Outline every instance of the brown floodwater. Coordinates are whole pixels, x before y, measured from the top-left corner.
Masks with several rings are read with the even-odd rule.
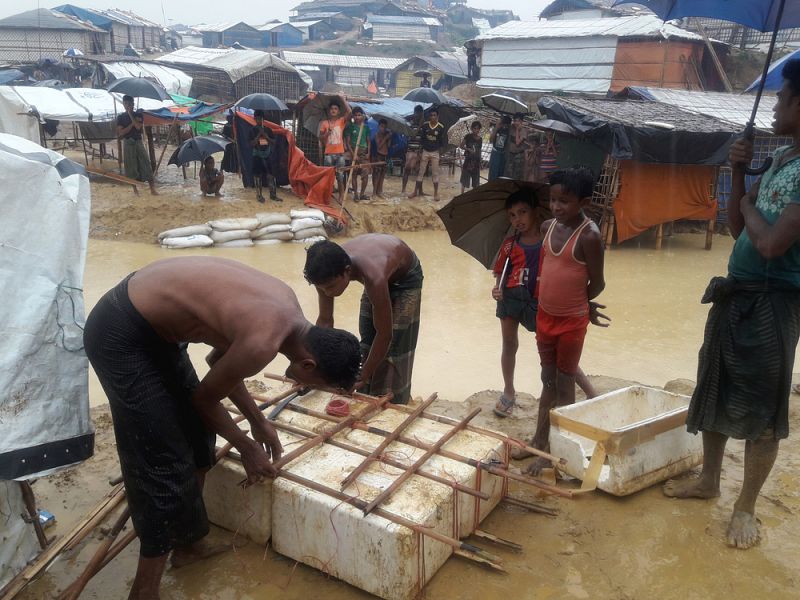
[[[797,475],[800,464],[800,414],[792,401],[790,418],[793,430],[757,505],[765,532],[761,545],[746,552],[724,547],[725,524],[741,480],[742,444],[730,444],[723,474],[721,498],[708,501],[680,501],[664,498],[657,485],[624,499],[597,492],[571,500],[547,498],[544,502],[560,511],[557,517],[523,513],[500,505],[482,525],[483,529],[522,544],[524,552],[516,554],[478,542],[503,558],[508,574],[494,573],[452,557],[426,587],[424,598],[481,600],[588,599],[717,599],[797,598],[797,558],[800,554],[800,480]],[[602,297],[614,322],[608,329],[591,328],[582,362],[585,371],[662,386],[668,380],[694,377],[706,310],[698,301],[709,277],[724,272],[732,240],[716,235],[712,252],[704,252],[702,235],[681,234],[666,240],[661,252],[654,251],[652,238],[612,249],[606,254],[608,286]],[[477,262],[451,246],[443,231],[401,234],[420,256],[425,272],[421,330],[412,391],[419,397],[435,391],[445,398],[458,402],[481,390],[502,388],[499,361],[500,333],[490,293],[492,278]],[[161,598],[180,600],[296,599],[323,598],[334,600],[370,598],[365,593],[251,543],[209,561],[165,574]],[[84,513],[108,487],[104,480],[116,472],[106,416],[105,434],[98,438],[98,455],[75,472],[75,481],[38,482],[37,494],[60,521],[56,534]],[[160,258],[190,253],[163,250],[154,245],[90,240],[85,279],[87,308],[129,272]],[[309,319],[316,318],[316,293],[301,277],[304,252],[301,244],[191,252],[237,259],[280,277],[293,286]],[[135,570],[137,544],[133,544],[89,584],[83,599],[124,599]],[[22,595],[27,599],[50,598],[78,575],[97,543],[60,560]],[[537,361],[533,334],[524,335],[518,361],[518,391],[539,394]],[[354,331],[361,286],[354,286],[337,301],[337,325]],[[95,406],[104,402],[102,391],[93,379],[90,399]],[[203,373],[202,347],[192,350],[198,370]],[[286,363],[280,358],[268,370],[281,371]],[[215,535],[230,541],[231,534],[216,529]]]

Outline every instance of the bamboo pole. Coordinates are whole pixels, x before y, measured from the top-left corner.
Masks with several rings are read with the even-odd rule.
[[[567,461],[563,458],[556,457],[546,452],[532,447],[517,439],[498,432],[487,429],[477,426],[470,425],[465,428],[469,431],[497,439],[519,448],[537,456],[540,456],[549,460],[556,464],[566,464]],[[421,416],[427,419],[436,421],[440,423],[454,425],[458,423],[457,419],[431,413],[423,412]],[[264,377],[270,379],[293,384],[297,383],[294,380],[280,375],[268,373],[264,373]],[[388,404],[387,408],[408,413],[412,412],[414,409],[405,405],[393,404]],[[369,399],[373,397],[355,392],[352,397]],[[316,386],[308,386],[314,389],[322,389]]]
[[[382,502],[386,500],[431,457],[438,452],[446,442],[451,439],[468,424],[468,422],[474,418],[481,412],[481,408],[476,408],[455,426],[443,435],[415,462],[364,508],[364,514],[366,515],[377,507]]]
[[[400,425],[393,430],[391,434],[384,439],[341,483],[341,489],[345,489],[349,485],[354,482],[357,478],[367,467],[370,463],[380,457],[386,448],[409,426],[413,423],[422,412],[436,400],[438,394],[434,393],[410,414],[406,418]]]
[[[47,547],[48,543],[41,523],[40,523],[34,495],[31,485],[27,480],[18,482],[20,487],[24,503],[28,512],[38,540],[40,545],[43,550]]]

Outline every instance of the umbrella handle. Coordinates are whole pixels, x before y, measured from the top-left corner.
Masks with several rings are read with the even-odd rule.
[[[767,171],[771,166],[773,162],[773,157],[767,157],[762,165],[758,167],[745,167],[744,171],[746,175],[753,176],[761,175]],[[751,119],[748,123],[743,133],[743,138],[752,141],[754,138],[754,123]]]

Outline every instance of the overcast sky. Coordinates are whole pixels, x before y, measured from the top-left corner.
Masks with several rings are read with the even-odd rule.
[[[291,8],[299,4],[304,0],[268,0],[264,1],[242,0],[223,0],[221,2],[188,0],[17,0],[0,0],[0,18],[39,7],[48,8],[68,3],[87,8],[117,8],[130,10],[146,18],[162,24],[178,23],[189,24],[243,21],[253,25],[259,25],[274,18],[287,19]],[[551,0],[468,0],[468,5],[480,8],[511,9],[524,20],[533,19]],[[261,7],[261,12],[253,11],[254,7]]]

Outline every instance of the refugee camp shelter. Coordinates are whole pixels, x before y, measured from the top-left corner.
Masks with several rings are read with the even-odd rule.
[[[46,59],[54,61],[62,60],[62,53],[69,48],[75,48],[86,54],[102,54],[109,50],[110,45],[108,32],[89,23],[81,21],[76,18],[51,9],[39,8],[0,19],[0,61],[11,63],[36,63]]]
[[[231,46],[236,43],[249,48],[263,48],[263,34],[256,28],[243,22],[229,22],[227,23],[207,24],[199,25],[195,28],[202,34],[203,43],[203,47],[208,48],[215,48]]]
[[[710,249],[718,207],[716,189],[720,166],[726,162],[729,147],[739,132],[739,127],[721,119],[689,112],[673,106],[646,101],[545,96],[538,101],[539,112],[546,118],[562,122],[577,131],[576,135],[556,134],[559,166],[586,164],[601,174],[592,201],[593,207],[600,215],[601,230],[607,245],[611,245],[614,234],[619,242],[635,237],[653,227],[657,228],[657,248],[660,244],[664,224],[679,220],[698,220],[708,223],[706,247]]]
[[[403,96],[409,91],[419,86],[421,79],[413,74],[418,71],[423,70],[429,71],[431,75],[429,79],[433,87],[437,89],[449,90],[456,86],[468,81],[468,69],[466,52],[450,52],[438,51],[429,56],[417,56],[410,58],[398,66],[393,72],[394,90],[395,96]]]
[[[510,10],[502,9],[481,9],[468,6],[464,3],[454,3],[446,10],[447,18],[450,22],[457,24],[471,24],[474,19],[485,19],[491,27],[496,27],[510,21],[519,20],[519,17]]]
[[[292,10],[296,16],[303,17],[309,13],[330,12],[334,12],[341,13],[351,18],[362,18],[367,13],[377,11],[388,3],[388,0],[310,0],[297,5]]]
[[[102,87],[106,87],[115,79],[126,77],[142,77],[154,80],[161,84],[168,93],[184,96],[190,96],[192,77],[181,70],[153,62],[135,61],[103,61],[97,63],[100,71],[97,81]]]
[[[481,76],[478,87],[536,92],[568,92],[606,95],[632,85],[656,86],[668,88],[722,90],[723,85],[701,36],[664,22],[652,15],[629,17],[540,21],[511,21],[494,28],[470,41],[480,49]]]
[[[327,22],[323,20],[305,20],[303,21],[292,21],[291,24],[301,32],[303,42],[311,41],[336,39],[336,30]]]
[[[282,51],[281,55],[284,60],[293,65],[318,67],[320,74],[320,81],[346,87],[367,87],[370,81],[375,81],[377,86],[385,87],[392,71],[405,60],[401,58],[355,56],[306,52]]]
[[[290,23],[282,23],[278,21],[265,24],[257,28],[262,34],[262,39],[261,46],[267,48],[289,47],[302,45],[304,38],[303,32],[294,24]]]
[[[161,46],[162,26],[137,15],[132,12],[115,9],[109,9],[101,10],[84,8],[70,4],[57,6],[54,10],[73,16],[83,21],[88,22],[108,32],[110,37],[110,48],[112,53],[122,54],[125,47],[129,44],[136,48],[143,49],[157,48]]]
[[[289,16],[289,21],[297,27],[297,22],[320,21],[330,26],[333,31],[350,31],[353,27],[353,20],[343,12],[329,11],[321,11],[319,12],[308,12],[298,15]]]
[[[441,21],[433,17],[401,16],[388,16],[369,14],[366,19],[362,29],[363,36],[375,41],[386,40],[410,40],[437,41],[442,27]]]
[[[190,75],[193,80],[189,96],[200,99],[208,99],[221,102],[233,102],[251,93],[264,92],[272,94],[285,101],[300,99],[312,83],[308,76],[274,54],[257,50],[219,49],[192,47],[186,47],[156,59],[158,63],[174,67]]]

